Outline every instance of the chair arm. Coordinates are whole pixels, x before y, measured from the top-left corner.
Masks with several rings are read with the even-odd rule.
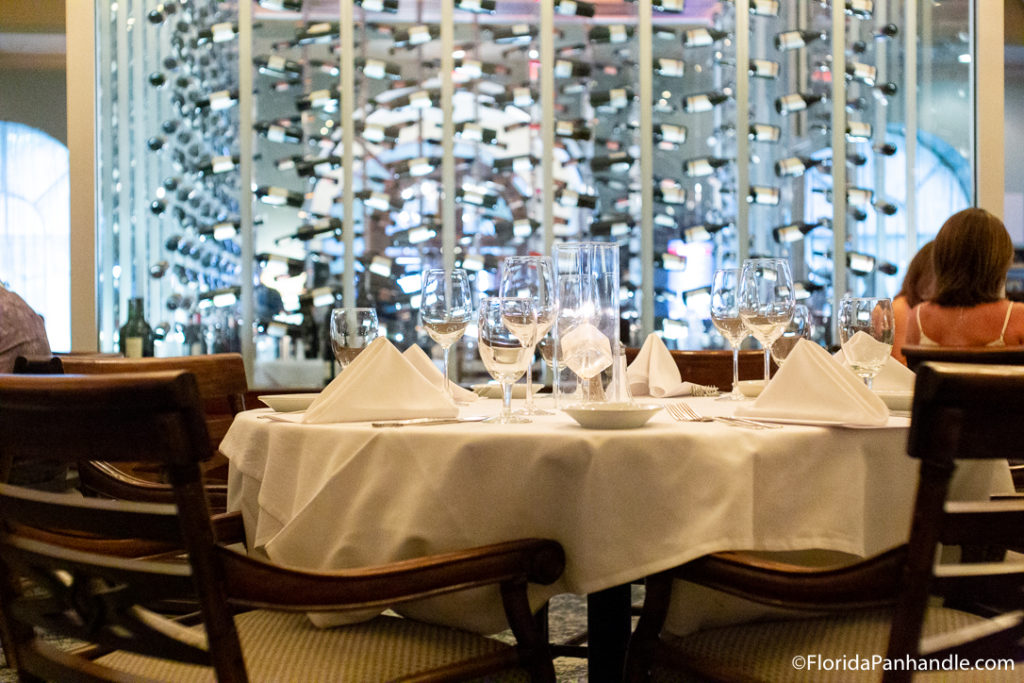
[[[246,539],[243,518],[240,511],[230,511],[211,515],[211,524],[213,525],[215,537],[218,543],[228,545],[236,543],[244,543]]]
[[[557,542],[543,539],[523,539],[391,563],[373,567],[325,572],[300,570],[267,563],[218,546],[218,550],[224,566],[227,589],[232,602],[250,607],[324,611],[347,609],[384,608],[394,604],[482,586],[512,582],[550,584],[562,574],[565,561],[564,551]]]
[[[690,581],[756,602],[792,609],[820,610],[881,606],[893,604],[898,591],[902,567],[905,561],[906,547],[901,546],[878,556],[849,565],[820,568],[777,562],[741,553],[720,553],[704,556],[677,568],[672,573],[674,578]]]
[[[174,502],[173,489],[169,484],[151,481],[133,476],[112,463],[101,461],[81,462],[79,469],[79,479],[82,488],[89,493],[104,497],[125,500],[170,503]],[[211,511],[221,511],[226,510],[227,486],[223,484],[204,484]]]

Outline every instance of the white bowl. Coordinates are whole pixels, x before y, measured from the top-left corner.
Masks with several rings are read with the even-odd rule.
[[[298,393],[296,394],[278,394],[262,395],[258,396],[259,400],[277,412],[293,412],[306,410],[320,393]]]
[[[485,383],[472,385],[472,390],[478,395],[485,398],[489,398],[502,399],[502,392],[501,383],[493,383]],[[517,383],[512,385],[512,398],[521,399],[526,397],[526,391],[527,387],[525,383]],[[534,395],[542,387],[538,385],[534,385]]]
[[[892,411],[909,411],[912,409],[913,395],[913,391],[889,391],[879,390],[874,392],[886,405]]]
[[[597,403],[563,408],[563,411],[567,413],[583,427],[593,429],[628,429],[641,427],[656,413],[662,409],[662,405],[646,404],[608,403]]]
[[[741,393],[745,396],[751,398],[756,398],[762,391],[765,385],[765,380],[761,379],[759,380],[742,380],[738,382],[738,386]]]

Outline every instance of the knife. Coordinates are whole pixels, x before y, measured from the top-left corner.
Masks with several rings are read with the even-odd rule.
[[[487,416],[470,416],[466,417],[444,418],[418,418],[398,420],[380,421],[371,423],[373,427],[395,427],[408,426],[449,424],[467,422],[479,422],[485,420]]]

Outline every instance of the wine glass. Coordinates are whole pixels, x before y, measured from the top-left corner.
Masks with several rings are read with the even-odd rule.
[[[334,354],[343,371],[362,350],[378,337],[378,317],[375,308],[334,308],[331,313],[330,332],[331,343]]]
[[[750,331],[744,323],[739,313],[739,285],[741,270],[736,268],[717,269],[713,276],[711,298],[711,317],[714,325],[730,345],[733,355],[733,380],[731,393],[722,398],[739,401],[746,398],[739,388],[739,349],[744,339],[750,335]]]
[[[478,316],[478,347],[483,364],[494,379],[501,383],[503,403],[501,414],[486,421],[504,424],[517,423],[530,423],[529,419],[513,415],[511,411],[511,400],[512,384],[523,376],[532,357],[533,347],[536,330],[536,315],[531,298],[513,298],[487,297],[481,301]]]
[[[764,350],[764,382],[770,380],[770,348],[792,316],[795,303],[792,278],[788,262],[784,259],[775,258],[745,259],[740,273],[739,307],[740,317]]]
[[[513,297],[528,298],[533,301],[537,319],[536,340],[544,338],[553,325],[557,311],[557,302],[552,261],[549,257],[535,256],[514,256],[504,259],[499,292],[500,297]],[[526,374],[527,378],[527,389],[525,406],[517,412],[521,414],[552,414],[548,411],[534,406],[532,392],[532,370],[533,348],[531,348],[530,355],[531,362]]]
[[[428,269],[423,275],[422,280],[420,314],[421,321],[431,339],[442,347],[445,383],[445,390],[449,397],[453,396],[449,376],[449,352],[452,345],[462,337],[472,317],[472,291],[467,272],[461,268],[448,271],[442,269]]]
[[[781,366],[800,339],[809,339],[810,326],[809,311],[805,304],[794,304],[793,316],[780,335],[771,346],[771,355],[777,366]]]
[[[895,326],[891,300],[887,298],[861,297],[848,297],[841,300],[839,310],[839,332],[841,344],[846,361],[857,375],[871,388],[873,379],[879,372],[889,358],[894,339]]]

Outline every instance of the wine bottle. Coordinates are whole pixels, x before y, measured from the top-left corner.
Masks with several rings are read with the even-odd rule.
[[[463,140],[488,144],[497,144],[497,130],[484,127],[477,123],[472,121],[466,121],[455,124],[454,128],[455,134]]]
[[[681,232],[681,237],[683,241],[688,243],[708,241],[712,239],[713,235],[732,225],[728,223],[704,223],[683,228]]]
[[[466,58],[458,58],[454,60],[454,70],[463,75],[469,80],[473,80],[481,78],[484,74],[489,75],[504,75],[508,73],[508,67],[502,64],[485,63],[478,60]]]
[[[555,193],[555,201],[560,205],[564,207],[571,207],[595,209],[597,205],[598,198],[596,195],[582,194],[572,190],[564,189]]]
[[[260,121],[253,124],[254,131],[258,134],[270,141],[281,143],[301,143],[303,139],[303,131],[301,127],[297,126],[283,126],[273,122]]]
[[[367,12],[381,12],[391,14],[396,14],[399,10],[399,0],[353,0],[353,4],[360,7]]]
[[[281,11],[287,11],[298,12],[302,10],[302,0],[257,0],[257,4],[261,7],[272,10]]]
[[[808,169],[826,166],[829,160],[827,159],[813,159],[809,157],[793,156],[777,161],[774,166],[775,174],[779,177],[795,177],[802,176]]]
[[[355,68],[359,70],[368,78],[376,80],[400,80],[402,76],[401,71],[401,65],[397,63],[370,58],[358,57],[354,61]]]
[[[635,220],[628,214],[616,214],[606,217],[599,217],[592,221],[589,227],[589,231],[592,236],[605,236],[615,238],[626,236],[630,234],[635,226]]]
[[[526,217],[510,220],[497,220],[493,221],[495,235],[501,242],[508,242],[514,239],[524,239],[532,235],[540,226],[540,222]],[[472,263],[468,257],[466,261]]]
[[[781,134],[781,128],[775,125],[759,123],[752,123],[748,130],[748,139],[755,142],[776,143],[779,141]]]
[[[701,27],[687,30],[682,34],[682,42],[685,47],[705,47],[731,37],[733,35],[727,31],[718,30],[713,28],[705,28]]]
[[[713,157],[702,157],[688,160],[683,163],[683,171],[686,176],[693,178],[707,177],[714,174],[716,169],[721,168],[732,162],[732,160],[727,158]]]
[[[624,173],[628,171],[636,159],[625,151],[619,151],[606,155],[593,157],[588,161],[592,172],[597,173],[607,172],[616,173]]]
[[[889,216],[895,215],[898,211],[898,207],[894,203],[883,200],[877,200],[873,205],[876,211],[884,215]]]
[[[882,40],[891,39],[897,37],[899,33],[899,29],[897,25],[892,23],[890,23],[875,30],[873,35],[876,40]]]
[[[302,27],[296,32],[294,43],[301,46],[330,43],[340,38],[340,25],[336,22],[317,22]]]
[[[873,131],[871,123],[858,121],[848,120],[846,126],[845,136],[848,142],[860,142],[870,140]]]
[[[576,120],[563,120],[555,121],[554,130],[555,137],[584,141],[590,139],[592,133],[592,129],[586,125],[584,121],[578,119]]]
[[[536,35],[536,30],[532,25],[522,23],[505,26],[491,26],[487,28],[492,37],[492,41],[498,44],[523,44],[531,42]]]
[[[872,89],[876,99],[884,100],[895,95],[899,92],[899,87],[894,81],[876,85]]]
[[[388,165],[394,174],[399,176],[406,174],[415,177],[427,176],[440,166],[441,160],[439,157],[421,157],[400,160],[392,164]]]
[[[276,55],[254,57],[253,62],[260,74],[277,78],[300,78],[303,72],[302,65],[295,61]]]
[[[633,36],[634,32],[633,27],[621,24],[593,26],[588,32],[588,41],[594,44],[617,44],[625,42]]]
[[[478,14],[493,14],[496,9],[496,4],[495,0],[455,0],[454,5],[455,9]]]
[[[403,128],[403,124],[398,124],[390,126],[384,126],[380,124],[372,124],[368,123],[363,125],[360,132],[365,141],[376,143],[381,143],[385,142],[392,143],[396,143]]]
[[[846,67],[846,79],[849,81],[857,81],[865,84],[869,86],[874,86],[878,69],[872,65],[854,61],[848,61]]]
[[[749,13],[754,16],[775,17],[779,16],[779,2],[776,0],[750,0],[749,9]]]
[[[853,273],[857,275],[865,275],[869,274],[875,270],[877,261],[876,257],[862,252],[852,251],[846,251],[846,257],[847,267]]]
[[[747,196],[747,203],[756,205],[777,206],[780,200],[780,192],[778,188],[770,186],[750,185]]]
[[[562,59],[556,59],[554,65],[554,74],[555,78],[576,78],[580,79],[588,77],[591,73],[592,69],[590,64],[578,60]]]
[[[822,227],[830,227],[832,222],[825,218],[814,222],[796,222],[774,228],[773,231],[773,238],[778,243],[789,243],[798,241],[813,230]]]
[[[297,208],[301,208],[305,200],[305,195],[301,193],[288,190],[278,186],[258,186],[255,192],[257,199],[262,203],[274,206],[283,206],[285,205]]]
[[[440,27],[436,25],[424,25],[422,24],[413,26],[407,29],[396,31],[393,38],[392,43],[392,48],[403,48],[410,49],[427,43],[440,37]]]
[[[590,94],[590,105],[596,109],[601,108],[620,109],[624,108],[635,99],[635,95],[632,89],[627,87],[623,87],[600,91],[595,91]]]
[[[803,93],[796,92],[781,96],[775,100],[775,107],[777,112],[783,116],[802,111],[815,104],[827,101],[827,97],[825,94]]]
[[[676,185],[655,185],[653,188],[653,201],[665,204],[674,205],[681,205],[685,204],[687,195],[685,189]]]
[[[496,208],[501,198],[494,194],[480,191],[476,188],[471,188],[461,187],[456,189],[455,198],[456,203],[467,204],[487,209],[492,209]]]
[[[240,155],[236,155],[229,156],[217,156],[208,158],[196,166],[195,172],[202,176],[214,175],[228,172],[234,170],[240,162]]]
[[[219,90],[211,93],[205,97],[201,97],[196,100],[194,105],[196,110],[200,111],[208,109],[211,111],[220,111],[236,105],[238,101],[238,90]]]
[[[331,169],[340,167],[342,163],[342,157],[338,155],[329,155],[327,156],[303,159],[295,163],[294,170],[299,177],[304,177],[321,176]]]
[[[511,171],[518,173],[525,173],[531,171],[538,162],[537,158],[530,155],[520,155],[496,159],[492,163],[492,167],[495,172],[501,173]]]
[[[318,109],[333,110],[337,105],[340,100],[340,89],[336,85],[330,88],[317,90],[301,96],[296,99],[296,106],[299,111],[308,111],[312,109]]]
[[[664,58],[655,58],[653,65],[653,69],[655,74],[663,77],[680,78],[684,77],[684,72],[685,66],[683,60]]]
[[[803,48],[812,43],[818,41],[825,41],[828,37],[828,33],[824,31],[807,31],[797,29],[781,32],[775,35],[773,41],[777,50],[784,51],[794,50]]]
[[[873,15],[873,0],[846,0],[844,9],[845,13],[859,19],[870,19]]]
[[[328,233],[333,233],[335,237],[340,238],[343,225],[341,218],[331,217],[326,217],[301,226],[293,234],[280,239],[295,239],[301,241],[308,241],[320,235]]]
[[[668,252],[664,252],[655,256],[654,261],[655,268],[671,271],[686,271],[687,259],[685,255],[676,254]]]
[[[898,150],[897,146],[892,143],[885,142],[874,146],[873,151],[878,154],[884,156],[892,156],[896,154]]]
[[[712,92],[702,93],[686,96],[683,102],[683,111],[690,113],[698,113],[710,111],[715,107],[720,105],[730,99],[730,94],[723,91],[714,91]]]
[[[154,353],[154,338],[152,329],[145,319],[144,310],[144,300],[140,297],[135,297],[128,300],[128,311],[126,321],[119,331],[119,347],[122,354],[127,358],[152,357]]]
[[[656,143],[665,143],[671,145],[679,145],[685,143],[687,136],[687,130],[685,126],[673,124],[661,123],[656,123],[652,125],[653,138]]]
[[[197,45],[227,42],[236,38],[238,34],[238,26],[230,22],[221,22],[200,30],[197,35],[196,40]]]
[[[683,12],[685,0],[652,0],[652,10],[668,14],[678,14]]]
[[[583,0],[555,0],[554,5],[554,13],[564,16],[577,16],[591,18],[595,16],[595,8],[594,4]]]

